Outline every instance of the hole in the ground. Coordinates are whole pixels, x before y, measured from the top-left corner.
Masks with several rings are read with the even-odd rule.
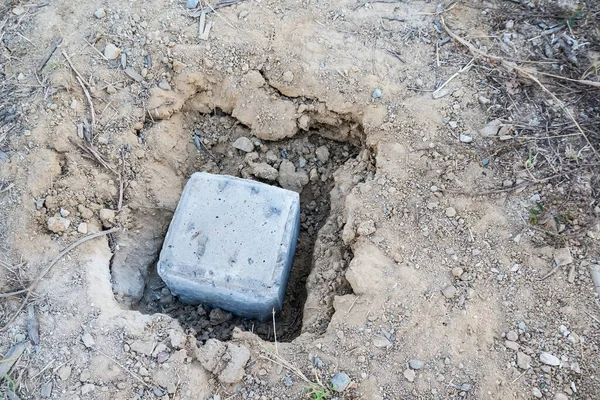
[[[367,150],[361,149],[360,142],[335,141],[337,127],[319,126],[288,139],[272,142],[262,142],[254,139],[255,151],[248,153],[234,149],[231,144],[239,137],[252,137],[250,130],[225,113],[217,110],[210,114],[186,113],[184,123],[195,146],[186,159],[185,175],[190,176],[193,172],[200,171],[238,176],[258,180],[279,186],[278,180],[266,177],[260,178],[252,166],[268,165],[277,170],[283,159],[292,162],[304,178],[298,177],[297,182],[306,182],[301,188],[301,229],[282,311],[276,315],[277,341],[290,341],[299,335],[303,329],[320,332],[326,328],[332,311],[333,296],[351,293],[351,288],[344,277],[344,272],[352,258],[351,250],[341,241],[342,222],[341,207],[332,208],[330,192],[340,185],[339,172],[346,169],[353,185],[365,179],[369,168],[364,168],[364,164],[372,166]],[[235,327],[254,332],[266,340],[274,340],[273,322],[249,320],[203,306],[194,306],[181,303],[169,291],[156,272],[156,258],[172,215],[170,211],[158,210],[153,214],[154,234],[148,235],[145,265],[135,268],[121,268],[115,264],[127,264],[136,254],[121,255],[116,250],[111,267],[113,283],[117,297],[126,306],[147,314],[164,313],[178,320],[184,329],[193,333],[201,343],[210,338],[229,340]],[[319,312],[308,327],[303,327],[303,317],[306,300],[310,291],[318,303]],[[144,288],[137,296],[118,296],[121,283],[135,281],[138,288]],[[321,272],[307,286],[307,280],[317,259],[321,260]],[[362,160],[363,168],[352,169]],[[319,255],[314,251],[317,242]],[[348,180],[341,179],[347,187]],[[133,244],[124,247],[130,249]]]

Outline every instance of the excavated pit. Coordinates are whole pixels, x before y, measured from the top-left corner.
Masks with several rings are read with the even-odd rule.
[[[185,153],[175,158],[171,153],[161,165],[161,176],[176,176],[182,186],[192,173],[199,171],[243,177],[299,191],[301,204],[301,229],[282,310],[275,317],[278,341],[290,341],[305,331],[321,333],[326,329],[333,310],[333,296],[353,293],[344,276],[345,271],[352,258],[352,251],[341,240],[343,225],[343,200],[352,187],[374,173],[374,164],[369,150],[362,146],[362,126],[347,121],[339,127],[318,122],[288,138],[272,141],[258,139],[249,128],[228,113],[216,108],[209,113],[186,108],[175,116],[177,125],[181,130],[180,139],[188,142],[184,145],[174,145],[170,153],[178,152],[177,148],[185,148]],[[156,261],[176,203],[180,194],[167,189],[154,191],[150,197],[154,205],[141,205],[133,199],[129,219],[138,238],[123,237],[117,246],[110,266],[115,296],[125,308],[134,309],[147,314],[162,313],[177,319],[186,331],[195,335],[201,343],[211,338],[228,341],[235,327],[256,333],[265,340],[274,340],[273,321],[262,322],[241,318],[221,310],[183,304],[173,296],[156,272]],[[172,116],[168,121],[146,121],[146,127],[139,134],[139,142],[157,146],[158,131],[169,130],[173,120]],[[240,137],[250,138],[254,148],[247,151],[234,148],[233,143]],[[281,164],[287,160],[297,168],[291,176],[283,176]],[[280,172],[277,178],[261,173],[266,165]],[[156,187],[156,168],[148,168],[154,174],[145,180]],[[314,304],[306,310],[305,303],[310,296]],[[161,200],[161,196],[169,197],[170,203]]]

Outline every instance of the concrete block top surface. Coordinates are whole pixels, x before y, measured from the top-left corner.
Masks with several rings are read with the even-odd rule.
[[[169,288],[185,302],[194,303],[206,303],[211,306],[222,308],[242,316],[261,318],[273,308],[281,306],[297,240],[299,220],[299,197],[297,193],[258,182],[229,176],[195,172],[186,184],[163,245],[158,264],[158,272]]]

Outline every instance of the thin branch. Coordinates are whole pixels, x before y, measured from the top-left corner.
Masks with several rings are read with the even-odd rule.
[[[114,228],[104,231],[93,233],[84,237],[73,243],[66,248],[50,261],[39,276],[27,287],[27,294],[21,303],[21,304],[17,310],[5,325],[0,328],[0,332],[5,331],[16,319],[18,315],[23,309],[27,303],[33,292],[33,291],[45,276],[59,260],[72,250],[82,244],[92,239],[110,234],[119,231],[121,227],[114,227]]]

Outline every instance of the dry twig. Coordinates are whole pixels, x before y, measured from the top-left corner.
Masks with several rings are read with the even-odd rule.
[[[502,66],[509,71],[513,70],[535,83],[555,101],[560,107],[567,117],[572,120],[574,124],[597,158],[600,159],[600,155],[594,147],[588,137],[572,114],[568,109],[564,103],[560,100],[543,84],[539,80],[535,75],[542,75],[574,82],[595,87],[600,88],[600,82],[581,80],[576,80],[552,74],[545,73],[537,71],[531,68],[525,68],[512,63],[501,57],[491,55],[475,47],[473,44],[454,33],[446,24],[443,18],[440,18],[441,23],[448,35],[461,44],[468,48],[475,58],[482,58],[485,60],[493,60],[497,62]]]
[[[95,112],[91,96],[84,82],[86,82],[81,75],[74,66],[71,61],[64,49],[62,49],[62,53],[71,68],[76,75],[76,78],[83,90],[89,105],[91,114],[92,126],[92,131],[95,127]]]

